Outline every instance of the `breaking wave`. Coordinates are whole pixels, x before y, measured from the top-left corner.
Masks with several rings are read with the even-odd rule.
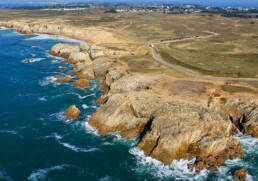
[[[151,174],[158,179],[169,177],[175,178],[177,180],[190,180],[194,181],[205,180],[208,176],[209,172],[205,169],[198,173],[193,170],[193,171],[189,170],[187,165],[195,161],[194,160],[194,159],[190,161],[182,159],[178,161],[174,160],[169,166],[164,165],[163,163],[157,160],[147,156],[145,156],[143,151],[139,150],[139,148],[138,147],[134,147],[129,150],[129,153],[133,155],[135,158],[137,167],[132,169],[137,172],[144,173],[149,173]]]
[[[62,170],[67,168],[70,167],[68,164],[61,164],[63,165],[59,165],[53,166],[48,168],[40,169],[37,170],[32,172],[30,176],[29,175],[28,180],[33,181],[45,181],[49,172],[56,170]]]
[[[46,59],[44,58],[32,58],[30,59],[25,59],[21,61],[24,63],[31,63],[38,62]]]
[[[28,40],[45,40],[49,39],[56,40],[64,42],[79,44],[83,44],[87,43],[85,41],[77,40],[71,38],[60,36],[53,35],[41,34],[35,34],[36,36],[29,38],[25,39]]]
[[[53,76],[49,76],[43,79],[44,80],[39,81],[39,85],[43,87],[49,85],[50,84],[54,84],[52,85],[56,86],[61,84],[56,82],[57,78],[56,78]]]

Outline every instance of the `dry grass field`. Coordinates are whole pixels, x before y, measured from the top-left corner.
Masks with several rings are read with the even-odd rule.
[[[75,27],[84,28],[97,27],[113,33],[114,37],[123,40],[124,43],[117,44],[110,42],[101,45],[112,48],[126,50],[134,52],[131,56],[121,57],[120,59],[126,62],[133,72],[144,72],[148,73],[155,72],[161,72],[176,77],[190,77],[182,73],[157,63],[153,61],[149,45],[149,43],[156,43],[156,47],[161,57],[166,61],[183,66],[203,74],[216,76],[235,77],[258,77],[258,20],[246,18],[226,18],[218,15],[198,14],[177,15],[157,13],[104,13],[104,10],[99,9],[97,10],[87,10],[79,12],[48,11],[38,10],[0,10],[0,20],[21,20],[29,22],[53,23],[71,25]],[[252,83],[242,82],[229,82],[237,87],[223,87],[227,91],[237,90],[244,91],[239,86],[257,88],[257,82]],[[211,36],[207,38],[200,38],[183,41],[173,42],[160,42],[160,40],[178,38],[185,36],[194,36],[205,37],[213,34],[217,32],[218,36]],[[252,21],[256,22],[253,24],[249,23]]]

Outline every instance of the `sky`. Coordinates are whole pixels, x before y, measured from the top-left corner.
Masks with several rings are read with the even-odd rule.
[[[212,6],[223,6],[242,7],[254,7],[258,8],[258,0],[0,0],[0,4],[37,4],[42,3],[61,2],[114,2],[125,3],[123,2],[130,3],[177,3],[188,4],[186,3],[193,4],[198,4]]]

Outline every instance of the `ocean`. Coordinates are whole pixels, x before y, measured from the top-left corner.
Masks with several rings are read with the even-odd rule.
[[[55,83],[53,75],[70,74],[71,66],[60,64],[62,58],[52,56],[46,53],[54,44],[62,42],[69,43],[81,43],[83,42],[62,37],[35,34],[29,35],[22,35],[11,29],[0,29],[0,70],[1,76],[0,89],[0,181],[96,181],[122,181],[183,180],[233,180],[229,173],[238,168],[247,168],[249,172],[248,180],[258,180],[258,139],[242,135],[235,136],[242,142],[245,155],[244,159],[237,159],[228,161],[214,173],[210,173],[206,170],[196,173],[187,169],[188,160],[175,161],[169,166],[165,166],[160,162],[144,155],[137,147],[137,139],[124,140],[117,133],[100,136],[88,123],[89,116],[100,106],[93,102],[102,94],[98,84],[101,79],[92,80],[86,90],[73,87],[70,83]],[[67,123],[63,115],[64,110],[74,103],[82,112],[78,119],[73,122]],[[66,72],[59,73],[58,68],[67,68]],[[31,58],[30,62],[26,61]]]

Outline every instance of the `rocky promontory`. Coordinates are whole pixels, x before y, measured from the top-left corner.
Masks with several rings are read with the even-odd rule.
[[[249,97],[240,98],[236,96],[221,92],[219,97],[216,93],[217,89],[212,83],[196,81],[175,79],[161,74],[146,74],[132,73],[124,62],[119,61],[112,53],[108,54],[105,47],[95,46],[87,44],[82,45],[58,44],[51,49],[50,53],[67,58],[66,62],[74,65],[73,72],[79,79],[73,84],[82,83],[87,86],[84,81],[91,80],[97,77],[104,77],[101,87],[105,92],[96,102],[102,104],[98,110],[92,115],[89,121],[90,125],[98,129],[99,134],[105,134],[113,132],[120,132],[121,136],[125,138],[138,137],[138,147],[144,151],[145,155],[150,156],[168,165],[174,160],[184,159],[195,160],[189,167],[191,169],[200,170],[206,168],[211,171],[214,171],[228,159],[243,157],[243,153],[241,144],[237,139],[233,137],[239,131],[253,136],[257,136],[257,121],[258,123],[257,98]]]

